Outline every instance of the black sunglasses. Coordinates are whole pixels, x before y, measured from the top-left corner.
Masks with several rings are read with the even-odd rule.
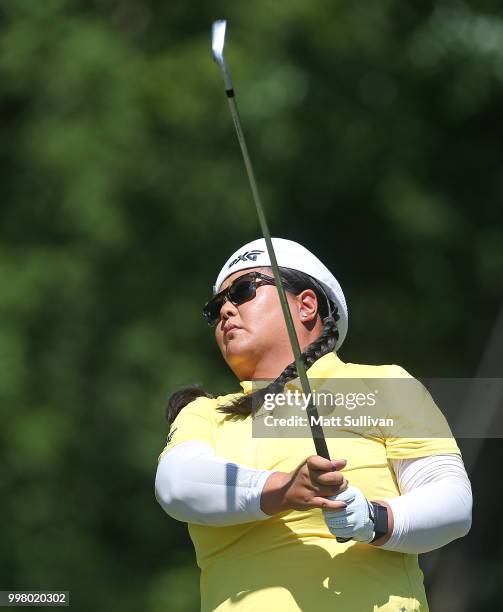
[[[235,280],[224,290],[217,294],[205,304],[203,311],[203,315],[209,325],[213,326],[217,324],[220,319],[220,311],[225,301],[228,300],[234,305],[238,306],[256,297],[257,282],[261,285],[275,285],[275,278],[271,277],[258,272],[250,272],[239,277]],[[286,290],[287,285],[283,279],[283,284]]]

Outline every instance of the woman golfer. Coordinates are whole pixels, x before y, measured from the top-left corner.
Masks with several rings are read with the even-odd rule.
[[[201,607],[203,611],[320,611],[428,610],[418,556],[465,535],[470,530],[472,501],[470,484],[456,443],[432,399],[423,388],[421,410],[416,406],[404,416],[409,426],[395,429],[379,424],[342,427],[344,435],[326,438],[332,461],[313,454],[313,438],[291,436],[284,429],[276,437],[255,435],[257,423],[264,422],[264,399],[277,401],[279,414],[288,414],[284,401],[286,391],[295,392],[297,375],[293,355],[264,240],[260,239],[239,248],[222,267],[203,315],[215,329],[215,339],[224,359],[239,381],[241,391],[216,397],[195,387],[173,393],[166,414],[171,425],[167,445],[160,455],[156,478],[156,497],[163,508],[172,518],[187,522],[201,572]],[[349,381],[399,379],[415,385],[416,381],[399,366],[373,366],[342,362],[336,352],[346,337],[348,317],[343,291],[332,273],[307,249],[290,240],[272,239],[309,380],[315,390],[320,381]],[[269,422],[276,411],[266,410]],[[416,418],[419,429],[410,426]]]

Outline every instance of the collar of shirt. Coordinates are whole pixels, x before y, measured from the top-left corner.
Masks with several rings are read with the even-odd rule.
[[[311,367],[307,369],[306,373],[309,379],[324,379],[332,375],[336,368],[345,364],[337,355],[335,351],[326,354],[313,363]],[[254,390],[267,386],[270,382],[261,380],[257,381],[241,381],[240,384],[245,394],[247,394]],[[294,389],[296,388],[301,389],[301,384],[299,378],[295,378],[287,383],[286,387]]]

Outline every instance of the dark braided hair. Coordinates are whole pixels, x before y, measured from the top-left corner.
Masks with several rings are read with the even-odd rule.
[[[318,300],[318,313],[323,323],[323,327],[317,339],[306,347],[300,355],[306,369],[321,357],[333,351],[339,338],[339,334],[336,322],[339,318],[335,305],[329,301],[323,288],[317,280],[306,274],[292,269],[280,267],[280,271],[282,279],[288,287],[288,291],[297,295],[307,288],[313,290]],[[264,388],[242,396],[228,404],[219,408],[220,412],[244,416],[256,413],[264,401],[266,393],[280,393],[288,381],[295,379],[298,375],[295,361],[287,366],[277,378]],[[183,407],[198,397],[202,396],[212,398],[216,397],[197,386],[192,386],[174,392],[169,398],[166,413],[167,422],[169,426]]]

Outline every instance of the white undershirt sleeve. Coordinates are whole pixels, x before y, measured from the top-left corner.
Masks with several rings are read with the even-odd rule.
[[[231,525],[267,519],[271,517],[261,510],[260,502],[263,486],[272,471],[252,469],[215,456],[214,450],[209,444],[199,441],[188,441],[174,447],[163,455],[158,465],[155,483],[156,498],[167,514],[176,519],[184,522],[216,526]]]
[[[445,454],[412,459],[393,460],[392,465],[396,475],[401,495],[395,498],[383,500],[389,504],[393,512],[394,526],[391,537],[381,548],[398,552],[414,554],[429,552],[467,534],[471,526],[472,496],[470,483],[460,456],[456,454]]]
[[[190,441],[179,444],[162,456],[158,466],[155,483],[156,498],[165,512],[175,519],[190,523],[217,526],[231,525],[271,518],[260,509],[261,493],[266,480],[274,472],[266,470],[257,470],[217,457],[209,444],[198,441]],[[398,552],[416,554],[431,551],[465,535],[470,530],[472,502],[471,488],[462,460],[458,455],[453,454],[392,461],[401,496],[385,500],[393,511],[394,527],[391,537],[381,548]]]

